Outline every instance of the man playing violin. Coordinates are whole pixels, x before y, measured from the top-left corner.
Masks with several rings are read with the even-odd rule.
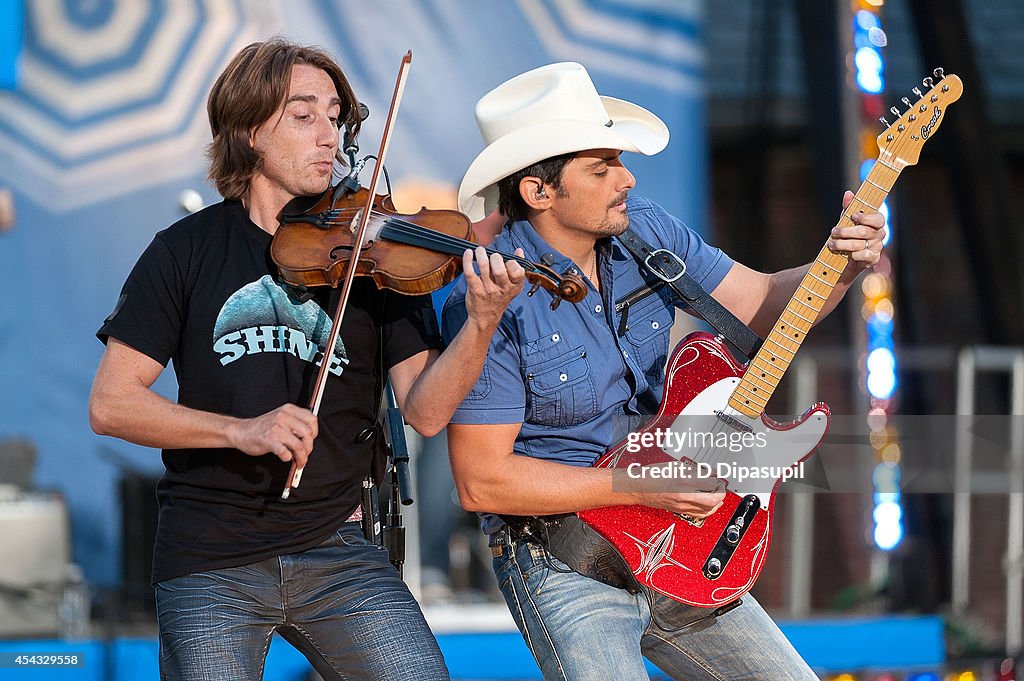
[[[494,558],[493,566],[509,608],[546,679],[647,679],[642,654],[676,679],[817,679],[758,603],[747,594],[738,607],[717,617],[641,587],[636,594],[575,572],[547,551],[544,522],[509,527],[524,518],[563,515],[590,508],[639,504],[701,519],[715,512],[725,497],[718,479],[695,479],[679,492],[613,489],[612,470],[590,465],[625,433],[613,434],[614,419],[656,413],[661,396],[674,304],[666,289],[654,290],[618,238],[629,228],[654,247],[672,251],[686,263],[687,272],[734,315],[760,333],[767,332],[793,294],[808,267],[764,275],[735,262],[651,201],[629,195],[636,182],[621,160],[622,150],[654,155],[666,146],[669,132],[661,120],[636,104],[599,96],[583,66],[565,62],[535,69],[505,82],[479,100],[475,113],[486,145],[464,176],[459,195],[460,209],[476,221],[497,209],[510,219],[494,247],[521,247],[532,260],[551,253],[554,269],[576,271],[586,276],[590,290],[583,302],[549,311],[543,297],[520,295],[507,307],[478,381],[454,416],[447,432],[454,477],[463,507],[481,513]],[[856,213],[851,226],[832,233],[830,248],[848,254],[851,262],[822,312],[831,311],[859,272],[877,262],[886,230],[879,213]],[[443,310],[445,337],[453,339],[469,310],[466,290],[457,284]],[[634,291],[647,292],[631,306],[628,324],[614,303]]]
[[[278,282],[268,252],[283,207],[294,198],[327,190],[338,155],[340,125],[358,126],[357,101],[340,67],[325,52],[276,39],[243,48],[220,75],[209,97],[211,179],[225,199],[158,233],[130,273],[115,308],[97,333],[106,346],[90,396],[89,417],[95,432],[162,449],[166,471],[158,485],[159,515],[153,570],[160,635],[161,675],[173,679],[258,679],[275,630],[302,652],[323,678],[447,679],[445,663],[419,608],[381,547],[365,539],[357,521],[361,486],[383,448],[376,419],[386,373],[407,422],[425,436],[439,432],[476,379],[504,308],[522,289],[523,267],[479,249],[464,253],[467,320],[443,354],[430,296],[405,296],[377,289],[368,277],[356,278],[336,346],[326,347],[338,291],[327,289],[304,301]],[[180,388],[176,404],[150,388],[170,359]],[[314,377],[321,362],[330,364],[318,417],[307,408]],[[306,470],[300,486],[281,499],[292,461]]]

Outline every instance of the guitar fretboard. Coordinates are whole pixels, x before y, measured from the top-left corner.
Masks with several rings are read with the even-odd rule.
[[[775,324],[729,399],[729,407],[751,418],[758,418],[763,413],[768,402],[839,280],[849,261],[848,255],[835,253],[825,246],[821,250],[780,317]],[[858,211],[877,211],[893,186],[901,170],[890,162],[891,157],[883,154],[876,162],[837,224],[841,227],[854,224],[849,216]]]

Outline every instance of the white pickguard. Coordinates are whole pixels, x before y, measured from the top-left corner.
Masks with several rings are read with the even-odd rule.
[[[682,434],[689,430],[689,438],[705,443],[727,437],[733,437],[739,450],[734,452],[732,447],[684,447],[677,451],[672,447],[664,448],[666,455],[678,459],[685,457],[699,463],[707,463],[716,474],[723,469],[742,466],[748,469],[766,467],[781,471],[795,465],[817,446],[828,428],[828,417],[820,412],[815,412],[802,424],[786,430],[775,430],[767,426],[761,419],[753,420],[728,408],[728,400],[741,378],[730,377],[712,384],[692,399],[673,423],[672,431]],[[729,489],[741,496],[756,494],[761,500],[762,508],[767,508],[775,485],[781,477],[736,480],[738,469],[722,477],[729,483]],[[715,412],[724,412],[751,431],[746,441],[754,445],[740,448],[742,444],[734,433],[743,433],[715,416]]]

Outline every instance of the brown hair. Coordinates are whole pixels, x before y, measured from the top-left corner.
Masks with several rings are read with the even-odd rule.
[[[528,207],[521,195],[519,186],[522,179],[526,177],[536,177],[546,184],[550,184],[555,190],[557,195],[564,198],[564,193],[561,186],[562,174],[566,165],[575,157],[577,153],[573,152],[542,160],[507,177],[497,182],[499,193],[498,210],[509,220],[514,221],[525,220],[528,216]]]
[[[321,48],[294,44],[278,37],[264,42],[253,43],[240,50],[217,79],[209,95],[207,107],[213,140],[206,151],[210,161],[209,178],[213,181],[219,193],[227,199],[239,199],[246,193],[251,178],[262,160],[249,143],[249,133],[270,118],[286,99],[291,80],[292,67],[297,64],[307,64],[321,69],[329,75],[335,84],[341,102],[340,123],[352,126],[353,136],[359,129],[358,102],[340,66]],[[339,148],[338,161],[344,160]]]

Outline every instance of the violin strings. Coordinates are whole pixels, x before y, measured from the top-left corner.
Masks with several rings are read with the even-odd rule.
[[[473,249],[480,245],[470,241],[442,233],[390,215],[379,211],[371,211],[371,216],[385,217],[385,226],[397,226],[396,232],[428,239],[440,244],[454,248]],[[496,250],[484,247],[487,254],[498,254],[507,259],[512,259],[520,263],[524,268],[539,273],[539,268],[529,260],[513,254],[506,254]],[[347,222],[328,218],[325,223],[331,225],[341,225]],[[337,215],[343,212],[351,212],[356,209],[331,209]]]

